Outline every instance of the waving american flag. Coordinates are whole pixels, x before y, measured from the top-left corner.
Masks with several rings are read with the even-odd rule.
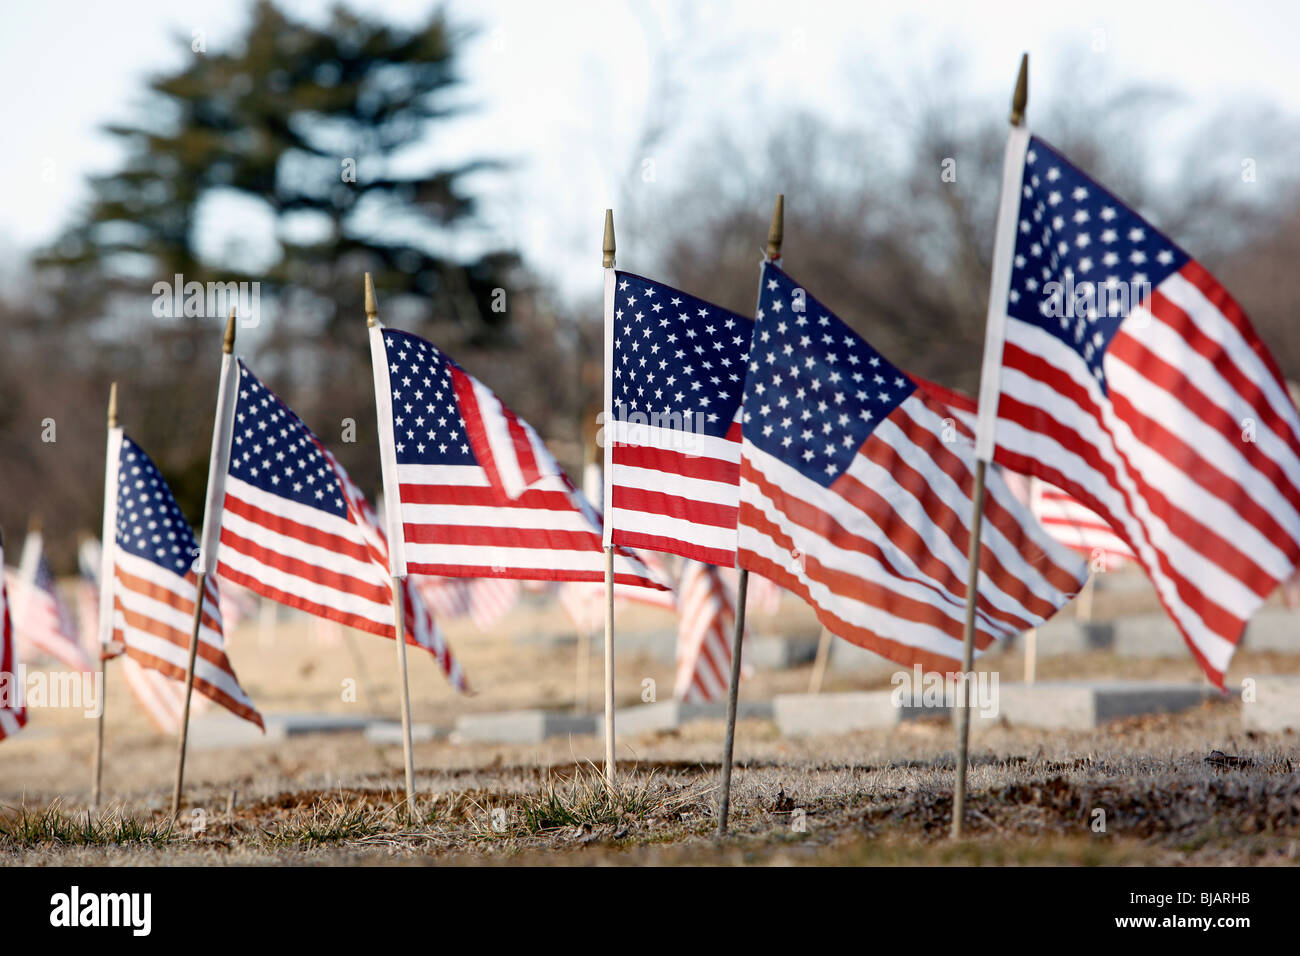
[[[736,611],[734,591],[725,581],[719,568],[692,560],[683,562],[677,590],[681,610],[677,638],[674,698],[689,703],[705,703],[725,699],[729,685]]]
[[[38,530],[30,530],[25,539],[17,573],[13,578],[10,589],[13,612],[13,625],[19,642],[27,655],[47,654],[72,670],[93,671],[94,665],[78,641],[75,623],[67,605],[59,594],[43,547],[43,534]]]
[[[23,699],[10,699],[8,695],[24,693],[24,689],[17,687],[17,681],[11,679],[5,682],[5,689],[0,695],[0,741],[16,733],[26,724],[27,715]],[[0,674],[15,675],[18,669],[18,657],[14,643],[7,589],[2,578],[0,578]],[[3,567],[3,542],[0,540],[0,567]]]
[[[466,373],[433,344],[410,334],[377,326],[370,329],[390,534],[394,538],[392,573],[534,580],[604,581],[601,518],[555,462],[533,429],[511,412],[490,390]],[[665,588],[636,556],[620,548],[615,556],[615,583]]]
[[[950,672],[960,668],[967,585],[974,460],[970,434],[949,412],[769,261],[765,265],[744,397],[739,526],[739,565],[765,576],[809,601],[822,624],[833,633],[903,664]],[[982,533],[975,641],[978,649],[1042,622],[1077,593],[1085,577],[1083,561],[1047,536],[996,473],[991,473]]]
[[[217,570],[222,576],[272,600],[345,625],[390,638],[395,637],[392,586],[388,570],[387,542],[373,509],[339,463],[295,413],[239,361],[237,389],[231,389],[231,442],[223,481]],[[464,676],[424,599],[409,582],[402,582],[406,642],[430,652],[454,688],[465,690]]]
[[[1136,556],[1205,673],[1218,687],[1248,619],[1300,560],[1300,421],[1276,364],[1239,306],[1200,264],[1042,140],[1016,128],[1008,145],[999,240],[1002,283],[994,282],[981,395],[980,454],[1053,484],[1101,518]]]
[[[115,531],[113,547],[106,549],[111,562],[112,638],[125,646],[125,653],[143,667],[153,669],[179,682],[187,679],[188,659],[196,601],[201,601],[201,620],[193,689],[247,720],[263,727],[260,715],[238,681],[225,651],[217,579],[208,575],[201,599],[192,563],[198,553],[197,542],[160,472],[142,449],[119,429],[112,429],[109,453],[111,487],[114,491],[107,520]]]
[[[625,272],[615,272],[615,293],[607,304],[606,335],[612,341],[610,399],[604,422],[606,469],[609,476],[606,540],[611,543],[671,553],[717,565],[734,566],[740,449],[740,406],[753,321],[655,281]]]

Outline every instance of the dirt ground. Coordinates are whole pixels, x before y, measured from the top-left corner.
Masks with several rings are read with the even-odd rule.
[[[401,807],[401,747],[367,742],[360,733],[317,735],[238,747],[193,749],[188,757],[186,803],[176,826],[166,821],[177,742],[151,728],[110,668],[106,726],[105,806],[96,816],[86,813],[96,721],[67,710],[35,710],[28,729],[0,745],[0,864],[320,863],[595,864],[747,863],[772,864],[1295,864],[1300,858],[1300,742],[1291,734],[1259,734],[1243,729],[1239,701],[1214,701],[1188,712],[1122,721],[1093,732],[1051,732],[998,724],[973,728],[969,836],[957,845],[948,840],[955,733],[946,721],[918,721],[893,729],[788,741],[770,720],[739,723],[730,837],[716,840],[716,791],[723,725],[719,721],[698,722],[671,733],[619,737],[620,788],[613,796],[598,783],[602,741],[589,735],[528,746],[467,745],[444,739],[416,743],[418,813],[408,819]],[[246,622],[230,636],[230,655],[247,690],[263,710],[396,714],[395,655],[390,641],[314,628],[300,615]],[[573,707],[578,666],[571,628],[555,607],[529,604],[488,636],[457,622],[450,636],[478,693],[465,699],[453,693],[419,651],[411,651],[413,720],[447,728],[458,714],[530,706]],[[617,669],[620,705],[634,706],[648,677],[662,700],[671,694],[672,663],[640,649],[634,636],[672,628],[671,616],[630,606],[620,612],[620,634],[630,635]],[[1040,658],[1040,679],[1119,676],[1194,681],[1200,676],[1191,658],[1124,662],[1107,654]],[[807,690],[810,666],[749,674],[741,698]],[[1300,657],[1241,650],[1228,684],[1259,673],[1300,673]],[[817,633],[814,621],[791,599],[774,619],[754,615],[756,633]],[[826,690],[888,686],[888,678],[831,672]],[[1023,660],[1014,652],[987,657],[982,666],[1019,681]],[[592,648],[589,684],[593,705],[599,692],[600,659]],[[358,700],[347,700],[346,681],[356,681]]]

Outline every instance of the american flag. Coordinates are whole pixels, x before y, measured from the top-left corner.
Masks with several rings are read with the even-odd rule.
[[[451,620],[469,616],[480,631],[490,631],[518,602],[521,589],[519,582],[511,579],[438,578],[416,574],[411,579],[440,620]]]
[[[411,334],[376,326],[370,332],[390,533],[395,536],[392,573],[569,581],[604,581],[601,519],[552,458],[533,429],[508,410],[492,392],[461,369],[434,345]],[[663,588],[639,559],[622,548],[615,555],[615,582]]]
[[[735,622],[735,600],[718,567],[687,559],[683,564],[678,589],[681,611],[678,628],[674,693],[676,699],[691,703],[705,703],[725,699],[729,685]]]
[[[336,459],[302,421],[240,361],[238,367],[238,389],[233,401],[231,443],[224,480],[217,569],[223,576],[269,599],[345,625],[393,639],[395,629],[386,539],[373,509]],[[409,582],[402,582],[406,642],[430,652],[453,687],[465,690],[464,676],[426,604]]]
[[[142,666],[129,654],[122,659],[122,673],[128,688],[154,727],[164,733],[173,734],[179,731],[183,714],[184,682],[160,671]],[[99,571],[102,554],[100,543],[92,537],[85,537],[78,549],[79,569],[78,604],[83,646],[97,655],[115,656],[111,648],[102,648],[99,644]],[[191,715],[201,713],[210,706],[208,697],[200,695],[191,698]],[[219,603],[225,624],[225,596],[223,592]]]
[[[110,517],[116,532],[111,553],[113,589],[113,639],[125,645],[125,653],[143,667],[151,668],[176,681],[186,680],[198,582],[192,564],[198,552],[196,539],[156,466],[136,443],[116,429],[117,447],[110,449],[110,466],[116,461],[116,488]],[[262,727],[262,718],[241,686],[225,653],[217,581],[210,575],[205,581],[198,651],[195,663],[194,689],[239,716]]]
[[[999,241],[1005,286],[995,280],[981,396],[980,454],[1055,485],[1106,521],[1147,572],[1157,593],[1208,678],[1219,687],[1248,619],[1300,560],[1300,421],[1276,364],[1238,305],[1200,264],[1039,138],[1017,128],[1009,143]]]
[[[24,544],[18,570],[11,585],[13,626],[23,652],[33,657],[42,654],[49,655],[72,670],[89,671],[95,667],[78,642],[72,617],[57,589],[43,546],[43,534],[39,531],[29,531]]]
[[[1119,570],[1133,560],[1133,554],[1105,520],[1053,485],[1035,478],[1029,478],[1014,472],[1003,472],[1002,476],[1022,503],[1027,505],[1048,534],[1088,559],[1090,570],[1105,571]],[[977,426],[977,402],[974,398],[917,377],[911,376],[918,386],[943,402],[973,433]]]
[[[606,335],[612,340],[610,402],[604,416],[605,458],[609,479],[606,542],[666,552],[717,565],[734,566],[741,431],[739,414],[753,321],[658,282],[626,272],[614,272],[615,293],[607,302]]]
[[[812,604],[822,624],[833,633],[903,664],[949,673],[960,668],[967,587],[974,461],[969,432],[952,420],[948,410],[887,361],[776,266],[766,262],[745,390],[739,545],[740,566],[766,576]],[[978,648],[1041,623],[1078,592],[1085,577],[1083,561],[1046,535],[994,471],[989,476],[981,548],[975,641]]]
[[[7,695],[13,694],[22,695],[26,689],[19,687],[17,681],[12,678],[4,682],[5,690],[0,695],[0,741],[16,733],[27,723],[27,714],[22,699],[10,699]],[[15,675],[18,671],[19,662],[13,635],[7,589],[0,578],[0,646],[0,674]],[[3,567],[3,544],[0,540],[0,567]]]
[[[1032,485],[1031,510],[1045,530],[1059,541],[1087,558],[1091,569],[1098,571],[1112,571],[1122,568],[1133,560],[1132,552],[1106,521],[1060,489],[1036,478]]]

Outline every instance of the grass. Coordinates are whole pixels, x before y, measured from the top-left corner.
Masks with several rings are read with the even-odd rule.
[[[557,785],[554,778],[546,780],[535,795],[528,795],[520,800],[519,805],[525,828],[533,834],[564,828],[586,828],[625,827],[628,823],[644,821],[668,809],[675,802],[666,783],[658,773],[653,772],[639,783],[626,773],[620,786],[611,790],[595,766],[579,764],[571,777]]]
[[[173,824],[141,819],[116,811],[95,816],[89,811],[77,814],[66,813],[57,801],[40,811],[22,807],[12,810],[0,820],[0,851],[20,849],[126,845],[158,848],[166,844],[173,835]]]

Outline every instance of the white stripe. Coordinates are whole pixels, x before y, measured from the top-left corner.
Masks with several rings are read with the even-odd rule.
[[[990,461],[993,456],[1004,345],[1006,336],[1007,304],[1016,241],[1025,159],[1031,134],[1024,125],[1012,127],[1005,150],[999,210],[995,230],[995,247],[986,321],[986,333],[979,394],[975,449],[976,460]]]
[[[730,463],[738,463],[740,459],[740,442],[691,430],[681,430],[644,423],[621,420],[616,420],[605,427],[605,437],[619,445],[675,452],[689,458],[708,458]]]
[[[736,483],[719,481],[709,479],[683,476],[668,472],[620,464],[615,462],[613,486],[657,492],[702,502],[734,507],[738,505],[739,497]],[[740,461],[738,452],[736,462]]]
[[[241,370],[231,354],[223,352],[220,373],[202,527],[199,542],[199,553],[193,567],[196,573],[205,574],[214,568],[220,532],[226,478],[229,464],[235,409],[239,390],[238,381]]]
[[[392,576],[406,576],[405,544],[402,523],[398,470],[393,433],[392,397],[387,356],[382,337],[383,328],[377,321],[369,328],[369,337],[375,393],[387,536],[389,544],[389,571]]]
[[[676,539],[692,545],[734,552],[736,545],[736,531],[734,526],[724,527],[712,526],[688,519],[662,515],[657,513],[636,511],[617,507],[610,511],[619,533],[646,534]]]

